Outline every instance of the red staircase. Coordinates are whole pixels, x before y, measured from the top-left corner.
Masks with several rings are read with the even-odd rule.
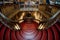
[[[26,25],[27,26],[26,23],[21,23],[22,28],[25,30],[15,31],[14,30],[11,30],[9,28],[6,27],[0,22],[0,40],[60,40],[60,23],[58,22],[48,29],[46,30],[39,31],[34,28],[37,28],[37,26],[39,25],[33,22],[33,24],[32,23],[30,27],[31,27],[31,30],[28,29],[26,30],[24,29]],[[29,23],[28,26],[30,25]],[[29,27],[26,27],[29,28]],[[33,27],[33,26],[35,26]],[[29,31],[28,31],[29,30]]]

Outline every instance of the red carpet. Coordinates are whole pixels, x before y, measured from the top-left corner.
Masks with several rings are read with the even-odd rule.
[[[20,24],[22,29],[23,30],[18,31],[10,30],[10,29],[6,27],[0,22],[0,40],[60,40],[60,23],[58,22],[51,27],[49,29],[40,31],[36,30],[38,26],[38,24],[34,22],[29,24],[28,24],[24,22]]]

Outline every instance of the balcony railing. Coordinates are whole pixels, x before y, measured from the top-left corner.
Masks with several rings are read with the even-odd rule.
[[[20,6],[20,11],[38,11],[38,8],[39,4],[29,5],[23,4],[18,5]]]

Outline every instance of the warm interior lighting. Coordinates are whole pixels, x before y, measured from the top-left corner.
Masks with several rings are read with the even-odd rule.
[[[40,24],[38,28],[39,29],[44,29],[45,27],[45,25],[44,24]]]
[[[32,13],[35,18],[36,19],[38,19],[33,21],[36,21],[38,23],[40,22],[36,20],[38,20],[42,21],[42,17],[40,13],[36,12],[35,12],[33,13]]]
[[[41,20],[42,17],[40,13],[36,12],[32,14],[35,16],[35,19]]]
[[[16,30],[20,30],[20,28],[18,24],[15,24],[17,25],[13,25],[15,26],[14,29]]]
[[[23,18],[25,14],[25,13],[24,11],[18,20],[23,19]]]
[[[25,17],[25,12],[23,12],[18,20],[20,20],[19,23],[20,23],[24,21],[20,19],[23,19],[24,15]]]

